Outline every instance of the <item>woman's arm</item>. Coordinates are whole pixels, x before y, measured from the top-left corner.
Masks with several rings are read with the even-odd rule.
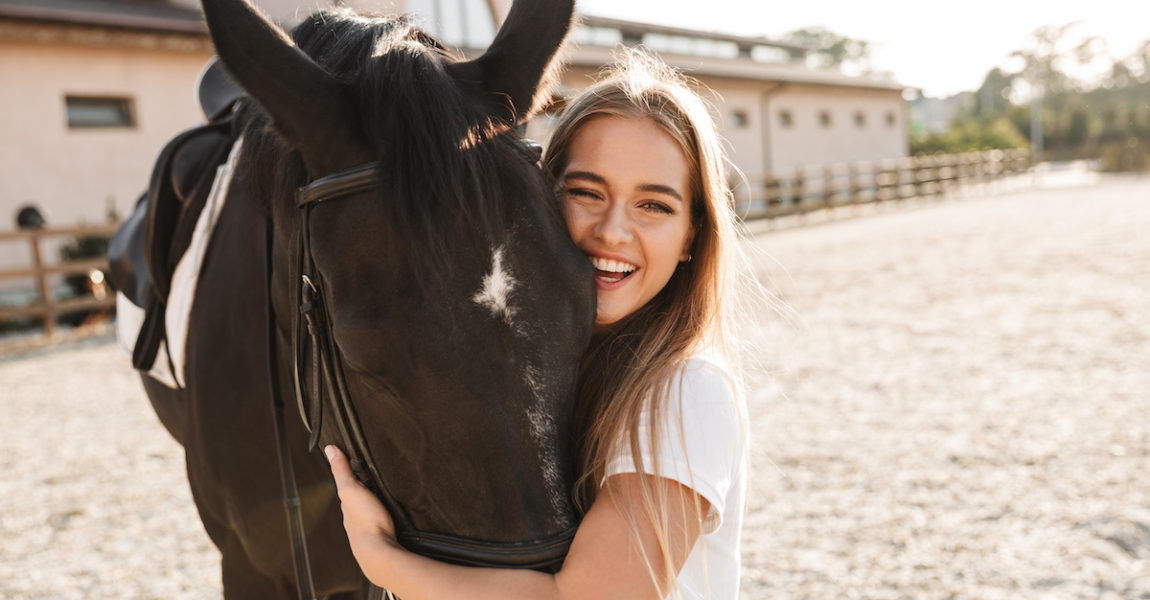
[[[369,580],[406,600],[496,599],[630,599],[659,597],[650,568],[662,580],[666,569],[658,555],[655,531],[643,516],[640,506],[640,478],[654,475],[620,474],[609,478],[580,525],[561,570],[555,575],[526,570],[465,567],[435,561],[404,550],[395,539],[393,522],[380,502],[354,478],[345,456],[333,446],[326,448],[344,513],[344,524],[355,558]],[[672,524],[669,539],[674,576],[681,569],[701,531],[701,522],[686,518]],[[706,500],[678,482],[668,479],[656,478],[666,489],[669,515],[695,515],[695,502],[702,504],[702,515],[710,509]],[[637,529],[646,561],[635,541],[629,511],[636,515]]]

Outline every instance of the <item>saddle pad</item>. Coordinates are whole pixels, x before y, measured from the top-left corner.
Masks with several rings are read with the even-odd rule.
[[[154,364],[146,373],[173,390],[185,387],[186,344],[190,314],[200,272],[213,231],[225,203],[234,170],[243,142],[241,136],[235,142],[225,163],[219,166],[203,210],[198,217],[189,246],[176,265],[173,275],[164,317],[165,321],[166,340],[162,342]],[[121,345],[131,356],[146,312],[118,292],[116,334]]]
[[[116,301],[115,335],[120,346],[128,356],[132,357],[137,340],[145,318],[146,311],[132,302],[123,292],[117,292]],[[165,342],[161,340],[154,363],[146,372],[150,376],[170,388],[176,389],[180,387],[175,380],[170,365],[170,361]]]

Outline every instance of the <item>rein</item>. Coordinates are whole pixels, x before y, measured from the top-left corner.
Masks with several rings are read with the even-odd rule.
[[[309,236],[310,213],[315,204],[369,190],[380,185],[377,163],[370,163],[320,178],[297,190],[296,197],[297,207],[302,210],[297,259],[300,284],[297,300],[299,311],[291,341],[293,356],[293,381],[297,407],[309,435],[308,450],[312,451],[318,443],[322,421],[324,396],[330,399],[335,419],[345,443],[345,451],[354,470],[359,474],[366,467],[376,493],[383,490],[382,481],[369,456],[367,444],[352,408],[328,321],[328,314],[310,249]],[[277,449],[297,585],[301,600],[314,600],[316,596],[306,544],[299,494],[291,464],[290,449],[286,438],[281,397],[275,369],[277,364],[275,330],[272,325],[271,287],[273,227],[268,223],[267,259],[270,361]],[[371,584],[368,598],[375,600],[394,596]],[[400,514],[388,495],[383,494],[388,510],[394,515]],[[310,389],[306,387],[304,371],[310,365]],[[303,339],[306,334],[310,342],[306,351]]]

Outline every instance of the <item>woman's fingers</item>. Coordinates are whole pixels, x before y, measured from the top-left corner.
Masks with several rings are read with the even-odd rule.
[[[388,553],[402,548],[395,539],[394,526],[390,516],[383,505],[370,490],[357,480],[345,455],[334,444],[324,447],[324,452],[329,462],[337,488],[343,517],[343,523],[352,552],[364,572],[376,585],[383,586],[374,567],[384,561]]]
[[[342,500],[346,492],[362,486],[355,477],[346,456],[334,445],[325,446],[324,452],[328,459],[339,494]]]
[[[394,525],[384,506],[372,492],[357,480],[345,455],[335,445],[328,445],[324,450],[332,470],[344,517],[344,524],[350,539],[354,541],[361,536],[381,536],[390,540],[394,535]]]

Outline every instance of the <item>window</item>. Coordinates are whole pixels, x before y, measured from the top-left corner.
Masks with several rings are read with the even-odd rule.
[[[885,118],[887,126],[891,128],[895,127],[897,123],[897,119],[894,111],[888,111]]]
[[[861,129],[865,128],[866,122],[866,117],[865,112],[861,111],[856,111],[854,114],[854,120],[856,127]]]
[[[752,46],[750,53],[752,60],[771,63],[785,63],[794,62],[793,56],[781,48],[764,46]]]
[[[466,48],[486,48],[491,42],[495,34],[490,5],[484,0],[453,0],[447,3],[440,0],[408,0],[397,3],[403,8],[403,12],[419,16],[416,20],[422,29],[448,45]],[[289,2],[265,3],[265,5],[298,6],[302,4],[315,5],[336,5],[351,4],[358,6],[389,4],[378,2],[358,2],[328,1],[326,2]],[[148,3],[156,3],[152,0]]]
[[[791,128],[794,124],[792,113],[788,110],[782,110],[778,112],[779,125],[783,128]]]
[[[612,47],[623,42],[623,33],[617,29],[598,27],[579,26],[575,28],[572,35],[574,40],[581,44]]]
[[[740,129],[744,129],[748,127],[750,122],[748,113],[746,110],[738,109],[733,112],[731,122],[733,128]]]
[[[831,127],[832,123],[831,112],[824,110],[819,112],[818,117],[818,122],[822,128],[827,129]]]
[[[66,96],[65,100],[67,121],[69,128],[108,127],[135,127],[133,104],[131,98]]]

